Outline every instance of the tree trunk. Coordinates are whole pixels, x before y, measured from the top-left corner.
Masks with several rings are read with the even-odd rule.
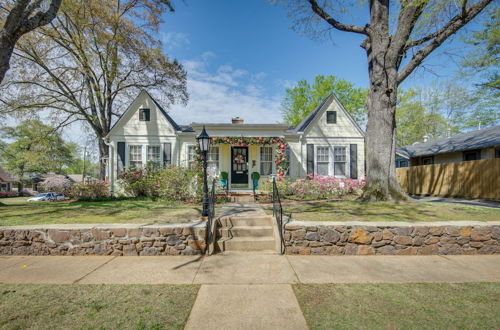
[[[5,75],[8,70],[9,70],[10,66],[9,62],[14,49],[14,43],[11,42],[6,35],[0,35],[0,83],[2,82]]]
[[[106,168],[107,162],[105,162],[105,158],[106,160],[107,158],[109,163],[109,148],[104,142],[103,138],[99,136],[98,135],[99,149],[99,179],[101,180],[105,180],[106,178]]]
[[[396,177],[395,166],[395,115],[397,96],[397,56],[390,52],[390,36],[373,33],[366,47],[369,65],[370,89],[367,99],[368,117],[368,122],[366,136],[367,158],[367,183],[364,189],[362,199],[366,201],[378,201],[407,199],[400,187]]]

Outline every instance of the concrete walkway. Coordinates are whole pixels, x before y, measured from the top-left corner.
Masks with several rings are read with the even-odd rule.
[[[194,256],[128,257],[78,256],[70,257],[42,256],[38,257],[22,256],[0,256],[0,283],[91,284],[202,284],[185,329],[307,329],[307,324],[291,287],[292,283],[399,283],[422,282],[500,282],[500,255],[474,256],[281,256],[276,254],[240,253],[227,253],[208,257]]]

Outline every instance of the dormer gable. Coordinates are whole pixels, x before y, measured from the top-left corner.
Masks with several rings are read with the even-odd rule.
[[[142,90],[116,122],[111,129],[107,136],[115,135],[152,136],[174,136],[181,129],[175,122],[152,96],[147,91]]]

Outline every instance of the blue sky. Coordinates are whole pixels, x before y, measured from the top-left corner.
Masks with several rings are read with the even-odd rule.
[[[213,0],[187,0],[176,2],[176,12],[166,14],[159,35],[167,53],[181,61],[188,71],[188,86],[191,98],[187,107],[174,105],[170,111],[175,120],[183,124],[204,120],[208,122],[227,122],[231,116],[241,115],[249,122],[276,122],[281,120],[280,103],[286,88],[303,79],[312,80],[318,74],[332,74],[351,81],[359,87],[368,87],[367,59],[364,50],[359,47],[363,37],[350,33],[335,31],[331,39],[315,40],[292,29],[293,20],[287,16],[287,11],[282,4],[271,4],[265,0]],[[436,74],[443,79],[452,78],[457,65],[447,56],[434,55],[427,62],[427,69],[422,69],[415,73],[404,83],[404,87],[423,84],[436,79]],[[439,52],[456,51],[457,44],[450,43]]]

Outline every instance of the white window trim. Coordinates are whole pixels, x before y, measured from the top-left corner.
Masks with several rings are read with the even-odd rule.
[[[132,142],[127,142],[125,146],[125,163],[127,168],[130,168],[130,146],[141,146],[141,154],[142,166],[144,167],[147,163],[148,162],[147,158],[148,146],[153,146],[160,147],[160,161],[159,163],[160,165],[164,163],[164,147],[162,143],[154,142],[156,143]]]
[[[163,145],[161,144],[148,144],[142,149],[145,149],[145,152],[143,150],[143,157],[145,153],[145,165],[146,164],[149,162],[148,157],[148,148],[151,147],[159,147],[159,159],[158,163],[159,165],[163,164],[164,160],[163,159]]]
[[[190,160],[189,157],[189,149],[190,147],[194,147],[197,145],[194,143],[186,143],[185,146],[185,153],[184,165],[185,167],[189,167]]]
[[[217,163],[218,173],[215,174],[216,176],[220,176],[221,168],[221,158],[222,160],[221,154],[222,156],[221,146],[219,145],[215,145],[210,147],[217,147],[218,149],[218,159]],[[208,159],[207,161],[207,167],[208,165]]]
[[[317,165],[317,158],[318,150],[317,152],[318,147],[327,147],[329,152],[329,158],[328,175],[337,178],[350,178],[350,157],[349,144],[315,144],[314,147],[315,148],[314,153],[314,173],[318,176]],[[334,147],[346,147],[346,159],[345,164],[346,162],[345,176],[335,175],[334,170]]]

